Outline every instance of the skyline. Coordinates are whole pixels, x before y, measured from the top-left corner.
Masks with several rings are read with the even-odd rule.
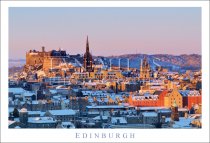
[[[45,46],[47,51],[60,48],[65,50],[70,54],[84,54],[87,34],[89,38],[90,48],[91,53],[95,56],[106,56],[141,53],[144,54],[170,54],[174,55],[189,54],[197,54],[201,55],[201,8],[186,8],[181,8],[9,8],[9,59],[15,59],[24,58],[27,51],[35,49],[40,51],[42,46]]]

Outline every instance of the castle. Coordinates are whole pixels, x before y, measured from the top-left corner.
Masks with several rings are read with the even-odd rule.
[[[36,66],[40,68],[41,70],[41,67],[44,71],[48,71],[56,66],[57,66],[62,62],[64,61],[67,56],[66,53],[66,51],[59,49],[58,51],[54,50],[49,51],[47,52],[45,51],[45,47],[42,47],[42,51],[30,50],[30,51],[26,53],[26,65],[29,66]]]

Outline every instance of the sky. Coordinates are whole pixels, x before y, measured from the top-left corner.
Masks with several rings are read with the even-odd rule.
[[[148,7],[123,7],[119,8],[113,7],[78,7],[74,8],[70,7],[61,8],[57,7],[46,8],[30,7],[26,8],[20,7],[13,8],[15,7],[9,9],[9,59],[25,59],[25,53],[31,49],[41,50],[41,46],[45,46],[46,51],[60,48],[67,51],[70,54],[84,54],[85,50],[87,34],[88,35],[90,48],[91,53],[95,56],[107,56],[127,54],[134,54],[138,53],[147,54],[171,54],[175,55],[186,54],[201,54],[201,8],[177,7],[170,7],[164,8],[160,7],[156,8]]]

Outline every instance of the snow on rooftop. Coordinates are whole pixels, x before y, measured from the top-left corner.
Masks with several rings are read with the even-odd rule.
[[[118,120],[120,124],[127,124],[127,122],[125,118],[126,117],[111,117],[111,122],[112,124],[116,124],[117,122]]]
[[[86,108],[94,109],[101,108],[125,108],[125,106],[117,105],[107,105],[103,106],[104,105],[100,106],[86,106]]]
[[[41,114],[41,111],[28,111],[29,116],[30,115],[37,114]]]
[[[57,92],[57,90],[53,89],[51,89],[49,90],[51,94],[56,94]]]
[[[200,96],[200,92],[197,90],[179,90],[180,94],[183,96]]]
[[[14,111],[14,107],[9,107],[8,112],[10,113]]]
[[[142,113],[144,117],[157,117],[158,114],[155,112],[144,112]]]
[[[16,94],[20,94],[26,91],[22,88],[9,88],[9,92]]]
[[[75,125],[71,122],[62,122],[61,124],[62,128],[75,128]]]
[[[191,125],[190,124],[193,120],[193,118],[189,118],[179,117],[179,121],[174,121],[174,124],[171,126],[174,128],[191,128]],[[171,120],[171,118],[166,118],[166,122],[170,122]]]
[[[157,110],[166,109],[170,109],[166,107],[140,107],[140,110]]]
[[[108,116],[95,116],[97,117],[93,118],[93,120],[100,120],[102,117],[103,120],[107,120],[108,118]]]
[[[51,117],[29,117],[28,120],[29,123],[56,123],[56,121]]]
[[[27,91],[23,93],[23,96],[27,97],[25,96],[31,96],[35,95],[35,92],[34,92]]]
[[[32,101],[32,104],[39,104],[39,102],[37,101]]]
[[[8,120],[8,124],[10,125],[16,122],[17,121]]]
[[[53,115],[74,115],[77,113],[73,110],[69,109],[70,110],[64,109],[66,110],[49,110],[49,112]]]
[[[27,109],[25,108],[23,108],[19,111],[22,112],[27,112]]]

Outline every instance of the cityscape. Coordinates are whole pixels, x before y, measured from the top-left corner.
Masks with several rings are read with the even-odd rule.
[[[9,10],[9,45],[8,54],[9,58],[8,89],[8,129],[80,129],[78,128],[86,129],[90,128],[97,129],[202,129],[202,125],[202,69],[201,40],[201,7],[11,7]]]
[[[9,128],[61,128],[67,129],[84,128],[131,128],[143,129],[148,128],[152,129],[157,128],[202,128],[202,81],[201,56],[197,54],[175,56],[163,54],[161,55],[135,54],[129,54],[113,56],[98,56],[92,55],[91,48],[91,41],[87,36],[84,44],[85,54],[70,54],[61,48],[48,51],[44,46],[33,50],[26,51],[25,59],[22,65],[18,66],[11,66],[9,70],[9,89],[8,98],[9,102],[8,125]],[[181,58],[182,64],[179,64]],[[192,63],[187,65],[186,63]]]

